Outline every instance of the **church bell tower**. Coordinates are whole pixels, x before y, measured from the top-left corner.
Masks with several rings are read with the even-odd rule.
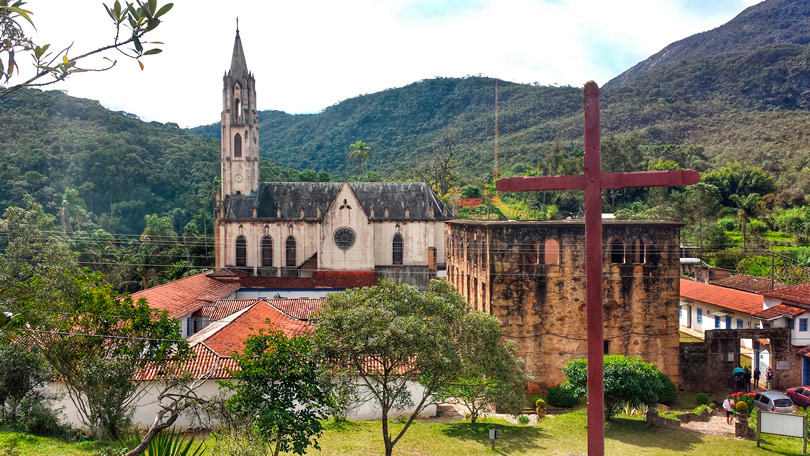
[[[223,78],[223,108],[221,118],[221,196],[223,200],[229,196],[240,195],[254,195],[258,191],[259,181],[259,144],[258,117],[256,106],[255,80],[252,74],[248,71],[239,32],[237,28],[230,69]]]

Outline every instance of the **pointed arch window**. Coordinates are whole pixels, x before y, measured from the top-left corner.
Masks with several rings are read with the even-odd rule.
[[[271,236],[266,235],[262,238],[261,245],[261,266],[266,267],[272,267],[273,263],[272,259],[273,255],[273,242]]]
[[[610,245],[610,253],[611,263],[615,263],[622,264],[625,262],[625,254],[624,243],[618,239],[614,239]]]
[[[403,263],[404,244],[402,236],[398,233],[393,236],[392,247],[393,259],[392,263],[395,265],[402,265]]]
[[[296,251],[296,239],[291,235],[286,239],[285,248],[285,264],[287,268],[294,268],[297,266]]]
[[[560,253],[559,242],[555,239],[547,239],[544,244],[544,264],[560,264]]]
[[[242,116],[242,106],[240,98],[236,98],[235,101],[235,106],[237,122],[239,124],[243,123]]]
[[[240,235],[236,238],[235,252],[236,254],[236,267],[246,267],[246,257],[247,251],[246,240],[244,236]]]
[[[234,157],[242,157],[242,138],[240,134],[241,133],[236,133],[234,137]]]

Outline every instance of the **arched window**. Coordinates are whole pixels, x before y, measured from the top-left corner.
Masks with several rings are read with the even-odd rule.
[[[286,239],[285,252],[285,263],[287,268],[294,268],[297,266],[296,251],[296,239],[291,235]]]
[[[392,263],[395,265],[403,265],[403,258],[404,244],[402,236],[398,233],[393,236],[392,247],[393,259]]]
[[[643,240],[639,238],[634,240],[632,246],[632,254],[631,252],[632,263],[637,264],[642,264],[646,262],[646,248],[645,244]]]
[[[241,102],[239,98],[235,98],[235,107],[236,113],[237,123],[242,123],[242,107]]]
[[[244,236],[240,235],[236,238],[236,267],[246,267],[246,255],[247,251],[246,240]]]
[[[242,139],[240,134],[236,133],[234,137],[234,157],[242,157]]]
[[[625,262],[624,249],[624,243],[618,239],[614,239],[610,245],[610,253],[611,263],[618,263],[620,264]]]
[[[546,239],[544,246],[544,264],[560,264],[560,256],[559,243],[554,239]]]
[[[273,253],[273,242],[270,236],[265,235],[262,239],[261,244],[261,266],[266,267],[272,267],[273,263],[272,261]]]

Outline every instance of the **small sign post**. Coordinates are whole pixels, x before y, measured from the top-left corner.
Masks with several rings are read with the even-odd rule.
[[[499,433],[498,429],[494,428],[490,428],[489,431],[489,438],[491,442],[492,449],[494,450],[495,448],[495,442],[498,438],[498,433]]]
[[[803,447],[803,454],[806,454],[808,437],[807,428],[807,419],[806,415],[801,415],[781,413],[764,412],[757,408],[757,424],[756,433],[757,447],[760,447],[761,434],[769,434],[800,438],[802,439]]]

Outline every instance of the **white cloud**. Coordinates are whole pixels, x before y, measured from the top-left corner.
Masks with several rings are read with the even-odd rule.
[[[256,77],[260,109],[276,109],[291,112],[314,112],[347,98],[438,76],[489,75],[512,81],[579,85],[590,79],[603,83],[673,41],[718,26],[731,19],[754,0],[717,1],[707,13],[695,0],[613,0],[609,1],[559,0],[491,0],[478,2],[409,0],[349,0],[251,1],[177,0],[174,8],[149,38],[165,42],[163,54],[143,59],[146,69],[142,73],[135,62],[121,57],[110,72],[79,74],[51,88],[67,90],[71,95],[97,99],[105,105],[135,113],[145,119],[191,126],[218,121],[221,106],[221,76],[230,64],[236,15],[240,16],[240,29],[248,65]],[[38,30],[36,42],[66,45],[75,40],[72,55],[105,44],[112,37],[112,25],[99,1],[30,0],[26,7],[33,10]]]

